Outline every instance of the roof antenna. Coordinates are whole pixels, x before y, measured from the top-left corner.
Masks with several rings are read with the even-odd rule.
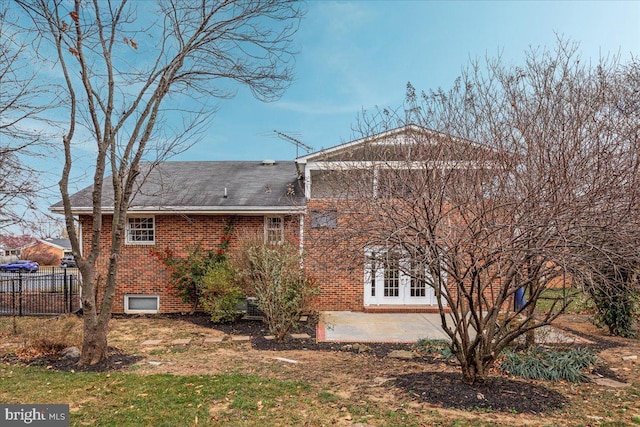
[[[296,158],[300,157],[299,156],[298,152],[300,147],[301,147],[308,153],[313,151],[312,147],[303,143],[303,142],[298,139],[277,130],[274,130],[274,132],[279,138],[287,141],[295,145],[296,147]]]

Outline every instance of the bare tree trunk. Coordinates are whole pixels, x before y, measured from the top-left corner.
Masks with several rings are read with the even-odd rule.
[[[79,365],[94,365],[106,359],[108,350],[107,331],[108,333],[108,321],[102,321],[93,313],[84,313],[83,341],[82,350]]]
[[[477,384],[481,384],[485,382],[492,367],[495,361],[493,357],[486,355],[480,345],[475,350],[471,350],[468,354],[466,354],[464,359],[465,363],[461,363],[462,379],[463,382],[470,385]]]
[[[526,332],[525,337],[525,348],[533,348],[536,344],[535,329],[531,329]],[[530,319],[533,319],[535,310],[535,305],[531,304],[527,309],[527,314],[526,318],[528,319],[525,325],[527,327],[529,327],[531,322]]]

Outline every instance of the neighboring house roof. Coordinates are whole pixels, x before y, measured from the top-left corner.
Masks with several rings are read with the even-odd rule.
[[[146,177],[135,192],[128,212],[167,212],[212,213],[297,212],[304,208],[305,199],[296,172],[295,164],[290,161],[263,162],[259,161],[194,161],[192,162],[166,162],[158,164],[147,174],[143,172],[139,177]],[[73,214],[89,214],[92,210],[91,195],[92,187],[88,187],[71,196]],[[113,190],[110,176],[104,179],[102,203],[103,212],[107,213],[113,209]],[[63,213],[63,206],[61,201],[49,207],[54,212]]]
[[[57,238],[51,238],[47,239],[39,239],[39,241],[48,245],[64,250],[71,250],[71,246],[70,241],[69,239]]]

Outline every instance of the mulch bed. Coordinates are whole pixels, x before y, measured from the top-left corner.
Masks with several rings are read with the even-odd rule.
[[[567,405],[569,401],[564,395],[529,381],[522,381],[501,377],[490,377],[482,384],[467,385],[461,381],[461,374],[446,372],[422,372],[397,377],[394,384],[405,390],[417,400],[444,407],[467,410],[486,410],[508,412],[540,414],[559,409]]]
[[[104,360],[97,364],[89,366],[78,366],[79,357],[63,357],[56,353],[52,354],[44,354],[36,357],[25,359],[19,357],[13,353],[6,354],[0,357],[0,362],[12,365],[19,365],[41,367],[57,371],[68,372],[107,372],[121,370],[142,360],[142,356],[125,353],[114,347],[108,347],[108,357]]]
[[[316,331],[318,320],[318,315],[309,315],[306,322],[299,322],[298,327],[290,333],[308,334],[311,338],[305,339],[297,339],[287,336],[283,341],[269,340],[263,337],[271,335],[267,325],[259,320],[240,320],[234,323],[213,323],[208,316],[201,314],[196,314],[185,316],[179,316],[180,319],[192,322],[200,326],[207,327],[223,332],[229,335],[246,335],[252,337],[251,342],[252,348],[259,350],[275,351],[294,350],[335,351],[342,351],[359,352],[359,347],[355,347],[345,343],[316,342]],[[368,348],[367,353],[381,358],[386,356],[391,350],[412,350],[412,344],[382,343],[365,343]],[[178,317],[178,315],[171,315],[168,317]]]

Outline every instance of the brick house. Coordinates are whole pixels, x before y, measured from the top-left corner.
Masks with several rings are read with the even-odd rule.
[[[22,259],[32,259],[37,260],[42,265],[51,265],[55,266],[60,265],[61,259],[66,255],[71,255],[71,248],[69,239],[58,238],[56,239],[38,239],[32,244],[22,249],[21,253]]]
[[[357,171],[361,174],[370,174],[371,194],[382,191],[376,184],[376,179],[381,170],[370,155],[374,149],[376,158],[385,153],[387,147],[402,145],[410,134],[417,132],[436,142],[443,135],[412,125],[408,125],[370,137],[353,141],[303,156],[291,161],[165,162],[153,169],[134,196],[127,217],[126,238],[118,275],[118,285],[113,309],[114,313],[156,313],[187,312],[191,304],[184,304],[168,287],[169,276],[166,267],[149,251],[170,248],[176,254],[186,255],[188,248],[200,244],[204,247],[215,248],[219,243],[226,225],[233,219],[236,232],[255,232],[264,234],[265,241],[276,242],[288,238],[298,242],[304,255],[304,269],[318,281],[321,290],[312,307],[318,310],[384,311],[431,311],[438,308],[432,288],[409,278],[396,262],[376,262],[372,254],[381,250],[377,247],[367,247],[356,241],[344,241],[322,244],[323,237],[339,230],[349,212],[341,212],[334,202],[339,196],[327,181],[328,172],[337,168]],[[72,196],[73,213],[78,219],[80,230],[92,228],[90,186]],[[105,271],[105,255],[110,239],[110,193],[107,178],[103,198],[103,258],[98,261],[98,271]],[[52,212],[63,213],[61,201],[51,207]],[[83,236],[83,245],[88,245],[88,236]],[[384,163],[393,165],[395,160],[391,158]]]
[[[126,237],[121,256],[116,294],[113,309],[114,313],[159,313],[188,312],[192,305],[183,303],[168,286],[169,274],[166,266],[150,251],[170,248],[177,256],[186,256],[189,249],[199,244],[204,248],[214,248],[218,246],[228,223],[233,219],[235,231],[245,233],[263,233],[267,242],[278,242],[288,238],[297,239],[300,233],[301,219],[304,213],[304,199],[294,164],[290,162],[271,161],[205,162],[168,162],[160,164],[151,171],[132,199],[127,218]],[[82,245],[89,246],[89,233],[81,233],[92,228],[91,186],[71,196],[73,213],[78,219]],[[103,199],[103,246],[97,263],[98,274],[106,272],[106,256],[110,240],[113,193],[106,178]],[[64,213],[60,202],[50,207],[53,212]]]
[[[345,233],[344,229],[359,227],[365,229],[372,226],[369,218],[359,218],[356,206],[359,202],[342,203],[341,198],[361,199],[370,198],[387,198],[391,203],[401,188],[390,188],[384,174],[391,169],[401,169],[409,171],[419,163],[421,168],[429,160],[430,152],[407,153],[402,147],[416,146],[415,142],[434,144],[442,143],[443,135],[415,125],[409,125],[322,150],[296,159],[296,164],[300,173],[304,178],[306,202],[306,219],[304,223],[304,241],[305,267],[321,284],[322,290],[316,301],[316,309],[321,310],[338,310],[380,312],[438,312],[438,304],[434,289],[426,284],[426,280],[415,280],[406,272],[414,271],[407,256],[390,256],[389,249],[381,244],[370,244],[358,237],[359,232]],[[357,182],[349,186],[344,181]],[[452,140],[448,137],[446,143]]]
[[[3,263],[18,259],[31,259],[40,263],[40,265],[59,265],[62,257],[71,254],[71,248],[69,239],[57,238],[40,239],[27,236],[4,238],[5,244],[0,246],[0,258]]]

